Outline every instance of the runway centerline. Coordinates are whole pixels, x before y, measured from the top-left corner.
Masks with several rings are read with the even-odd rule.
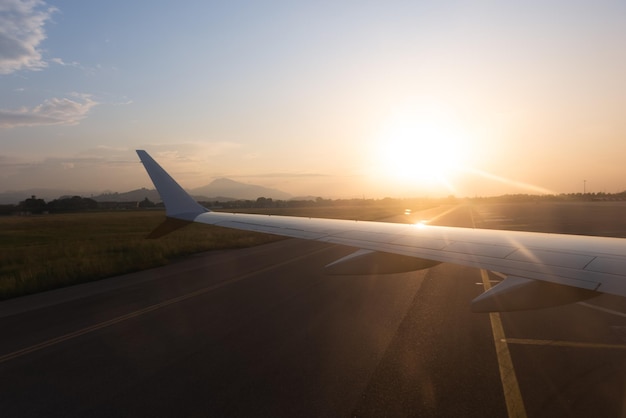
[[[71,332],[13,352],[0,356],[0,364],[34,352],[53,346],[57,344],[125,321],[186,300],[192,298],[205,294],[223,287],[229,285],[236,283],[262,273],[294,263],[312,255],[328,250],[328,248],[321,248],[288,260],[260,269],[208,286],[187,294],[160,302],[132,312]]]

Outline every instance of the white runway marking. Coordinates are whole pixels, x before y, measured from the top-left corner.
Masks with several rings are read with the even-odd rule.
[[[600,311],[614,315],[626,318],[626,313],[624,313],[606,308],[601,307],[599,306],[584,302],[578,302],[579,305],[583,306]]]

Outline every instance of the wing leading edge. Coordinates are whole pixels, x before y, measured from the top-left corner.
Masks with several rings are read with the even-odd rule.
[[[510,277],[476,299],[472,308],[478,311],[511,310],[535,308],[570,302],[604,293],[626,296],[626,239],[525,232],[385,223],[342,220],[212,212],[197,203],[144,151],[137,151],[139,156],[166,206],[166,217],[243,230],[262,232],[296,238],[314,240],[355,247],[368,252],[381,252],[423,260],[417,264],[421,269],[442,261],[500,272]],[[378,259],[398,260],[391,257],[374,257]]]

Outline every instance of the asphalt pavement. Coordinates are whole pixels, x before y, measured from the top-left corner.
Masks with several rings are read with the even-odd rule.
[[[446,264],[418,272],[375,276],[325,276],[323,266],[353,251],[349,248],[299,240],[285,240],[253,248],[199,254],[168,266],[0,303],[0,415],[6,417],[65,416],[260,416],[371,417],[390,416],[549,417],[626,416],[626,306],[623,298],[603,297],[588,302],[541,310],[493,315],[471,313],[470,302],[488,284],[502,279],[493,273]],[[435,224],[567,232],[626,236],[625,205],[591,203],[561,207],[554,204],[457,206],[428,212]]]

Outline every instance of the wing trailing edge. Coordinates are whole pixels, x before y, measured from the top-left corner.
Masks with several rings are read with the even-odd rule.
[[[539,309],[572,303],[598,296],[600,292],[547,282],[512,276],[507,276],[503,281],[483,293],[474,299],[471,304],[473,312],[513,311]]]
[[[415,271],[429,268],[441,263],[436,261],[390,253],[362,249],[333,262],[325,266],[325,273],[332,275],[354,275],[377,274],[391,274]]]

